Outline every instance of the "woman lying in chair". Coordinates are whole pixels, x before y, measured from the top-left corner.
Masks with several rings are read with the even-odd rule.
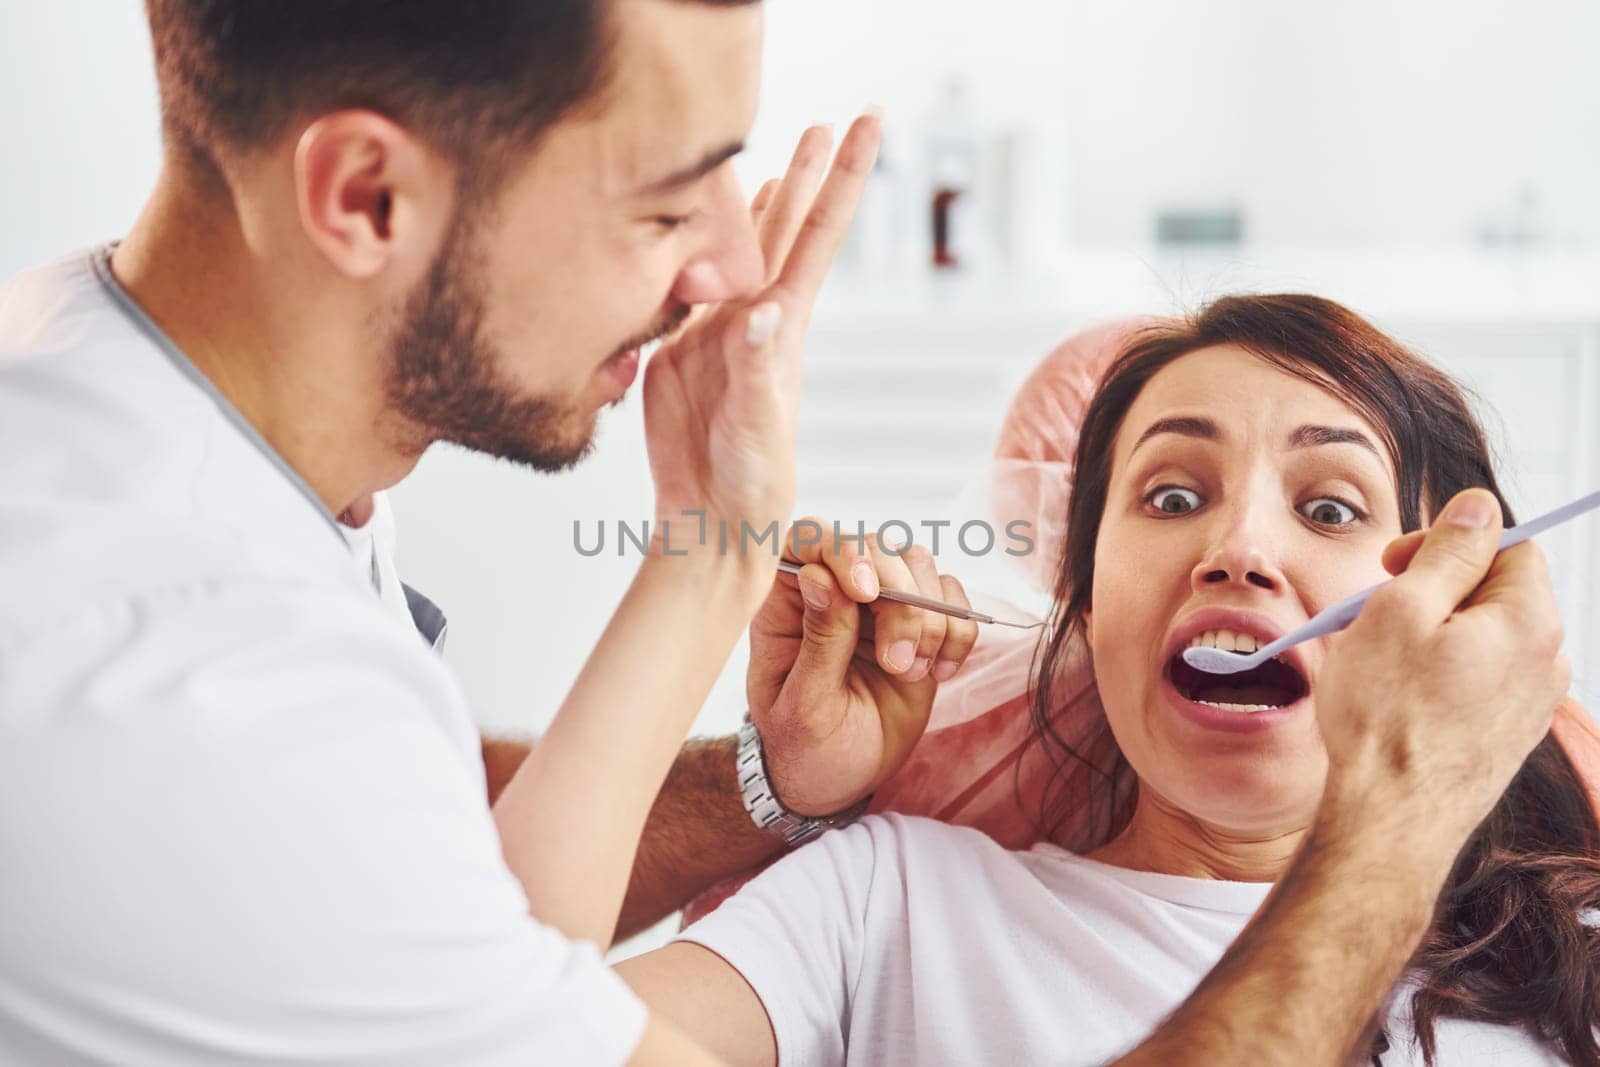
[[[1156,323],[1137,333],[1102,378],[1083,418],[1051,622],[1032,675],[992,682],[987,704],[1030,708],[1034,747],[1015,750],[1016,782],[1042,751],[1057,770],[1039,844],[1021,851],[972,829],[894,814],[871,817],[785,857],[671,945],[620,966],[640,994],[708,1046],[741,1063],[1102,1063],[1137,1043],[1183,1001],[1227,949],[1288,867],[1318,806],[1329,761],[1312,705],[1327,642],[1306,643],[1247,675],[1209,676],[1184,665],[1179,653],[1196,642],[1249,650],[1289,630],[1337,599],[1384,578],[1383,548],[1464,488],[1480,486],[1500,495],[1483,435],[1456,385],[1349,311],[1316,297],[1223,298],[1189,321]],[[1425,941],[1372,1026],[1371,1058],[1380,1064],[1600,1063],[1600,829],[1591,797],[1561,743],[1546,736],[1458,858]],[[1073,684],[1091,663],[1092,682]]]

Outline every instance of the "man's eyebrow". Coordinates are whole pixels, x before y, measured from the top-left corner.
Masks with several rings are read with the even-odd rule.
[[[1296,449],[1335,444],[1354,444],[1364,448],[1381,459],[1382,455],[1367,435],[1357,430],[1319,425],[1302,425],[1292,432],[1289,438],[1289,448]]]
[[[1206,418],[1186,416],[1159,419],[1150,425],[1141,435],[1130,451],[1130,455],[1151,438],[1163,434],[1175,434],[1207,440],[1218,440],[1221,435],[1216,423]]]
[[[654,195],[676,190],[694,182],[744,150],[744,142],[731,142],[708,153],[697,162],[658,179],[652,180],[638,190],[639,195]]]

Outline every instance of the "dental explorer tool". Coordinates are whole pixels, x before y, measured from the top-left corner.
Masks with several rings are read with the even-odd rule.
[[[960,619],[1027,630],[1045,626],[1045,621],[1025,623],[1002,619],[964,607],[932,598],[880,586],[878,598],[935,612]],[[787,560],[779,560],[778,568],[781,572],[797,576],[802,566]]]

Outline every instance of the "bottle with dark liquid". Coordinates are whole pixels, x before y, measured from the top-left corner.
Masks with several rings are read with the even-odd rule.
[[[933,265],[938,268],[956,267],[959,263],[952,246],[951,223],[956,200],[961,196],[961,190],[947,187],[936,187],[932,194]]]
[[[967,202],[977,169],[978,144],[967,105],[965,84],[953,78],[946,85],[939,106],[932,116],[927,142],[929,157],[932,265],[938,269],[956,268],[969,250],[971,235],[966,232]]]

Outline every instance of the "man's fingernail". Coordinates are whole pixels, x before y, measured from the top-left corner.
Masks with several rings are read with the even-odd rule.
[[[806,604],[813,609],[820,611],[825,610],[831,605],[831,597],[829,591],[821,585],[810,580],[802,578],[797,581],[803,598]]]
[[[929,657],[916,657],[911,668],[905,675],[906,681],[917,681],[926,676],[933,660]]]
[[[852,580],[862,594],[869,597],[876,597],[879,592],[879,586],[874,567],[869,561],[864,559],[856,561],[852,567]]]
[[[886,655],[886,659],[889,665],[896,670],[902,672],[907,671],[913,664],[915,657],[915,644],[908,640],[902,640],[891,645]]]
[[[934,678],[940,682],[948,681],[956,674],[959,668],[959,664],[949,660],[940,660],[934,667],[932,673]]]
[[[1487,526],[1493,517],[1493,509],[1498,505],[1487,493],[1469,492],[1458,497],[1447,506],[1444,517],[1451,524],[1467,528],[1478,529]]]
[[[776,333],[781,317],[781,306],[775,302],[767,302],[757,307],[751,312],[747,321],[746,340],[751,347],[760,347],[769,342]]]

